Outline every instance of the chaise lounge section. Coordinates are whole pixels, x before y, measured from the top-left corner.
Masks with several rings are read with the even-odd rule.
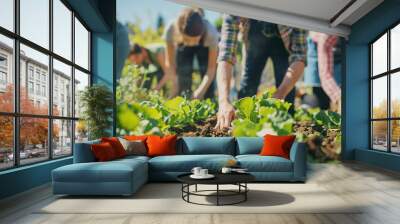
[[[80,195],[132,195],[142,186],[149,181],[155,182],[168,181],[176,181],[176,177],[181,174],[190,172],[192,168],[198,166],[206,168],[213,172],[217,172],[231,160],[236,160],[241,167],[246,169],[256,177],[256,181],[263,182],[304,182],[306,178],[306,150],[304,145],[296,142],[291,146],[290,159],[273,156],[259,156],[260,151],[263,145],[263,138],[257,137],[241,137],[237,138],[227,137],[184,137],[178,140],[176,148],[177,155],[159,156],[151,158],[146,156],[128,156],[121,159],[105,162],[96,162],[95,158],[91,151],[91,145],[100,141],[94,141],[75,144],[74,163],[69,165],[58,168],[52,171],[53,183],[53,194]]]

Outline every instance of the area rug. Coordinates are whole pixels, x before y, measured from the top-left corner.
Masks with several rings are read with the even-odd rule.
[[[42,206],[36,213],[69,214],[96,214],[100,213],[104,214],[149,213],[360,213],[360,207],[356,204],[347,202],[333,193],[316,184],[249,184],[248,200],[240,204],[225,206],[209,206],[190,204],[182,200],[181,195],[181,185],[174,183],[151,183],[146,185],[132,197],[74,197],[68,196],[60,197],[56,197],[55,200]],[[211,204],[215,203],[215,197],[211,196],[205,197],[192,196],[191,200],[200,203],[204,203]],[[221,202],[228,203],[241,198],[229,197],[225,197]],[[216,186],[199,186],[199,190],[206,190],[214,188]],[[227,189],[232,187],[224,187]]]

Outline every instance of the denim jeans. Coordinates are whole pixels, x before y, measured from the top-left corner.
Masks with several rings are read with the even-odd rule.
[[[280,85],[284,78],[289,66],[288,59],[289,55],[278,32],[276,25],[260,21],[250,20],[250,29],[248,35],[248,39],[246,43],[246,49],[244,61],[245,63],[238,96],[240,98],[255,95],[259,86],[262,73],[268,58],[271,58],[273,63],[275,79],[277,87]],[[292,103],[294,102],[295,92],[293,88],[287,96],[285,100]],[[275,32],[266,36],[265,30],[272,31]]]
[[[192,75],[194,71],[193,64],[196,56],[198,64],[198,69],[202,79],[207,72],[208,66],[208,59],[209,47],[199,46],[178,46],[176,54],[176,65],[177,69],[178,81],[180,95],[185,95],[190,97],[192,93]],[[203,98],[214,98],[214,83],[212,83],[206,92]]]

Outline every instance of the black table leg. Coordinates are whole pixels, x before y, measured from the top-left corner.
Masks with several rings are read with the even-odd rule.
[[[217,184],[217,206],[219,206],[219,184]]]
[[[197,184],[195,184],[195,192],[197,192],[198,191]]]

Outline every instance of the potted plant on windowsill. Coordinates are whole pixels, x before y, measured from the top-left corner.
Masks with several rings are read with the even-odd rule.
[[[79,105],[82,110],[81,118],[87,128],[88,136],[89,140],[97,139],[102,137],[109,136],[111,132],[110,129],[112,125],[112,118],[113,98],[112,93],[109,88],[104,85],[100,84],[96,84],[85,88],[80,94],[80,101]]]

